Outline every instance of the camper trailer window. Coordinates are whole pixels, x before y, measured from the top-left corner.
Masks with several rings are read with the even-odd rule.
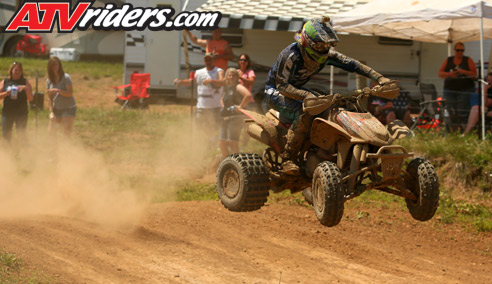
[[[243,45],[243,31],[242,29],[230,28],[222,28],[222,38],[228,41],[229,45],[232,47],[242,47]],[[212,31],[201,31],[201,38],[206,40],[212,38]]]

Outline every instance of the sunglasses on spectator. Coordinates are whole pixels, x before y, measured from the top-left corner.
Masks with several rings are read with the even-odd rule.
[[[456,52],[464,52],[464,49],[455,49]]]
[[[247,59],[239,59],[240,62],[244,62],[248,60]]]

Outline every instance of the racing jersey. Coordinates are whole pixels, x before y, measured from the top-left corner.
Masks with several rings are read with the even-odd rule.
[[[318,65],[311,69],[305,67],[305,63],[299,47],[297,43],[293,43],[282,50],[273,66],[269,72],[266,84],[266,89],[270,89],[273,88],[279,90],[281,94],[294,99],[300,99],[292,93],[301,88],[315,75],[321,71],[326,65],[332,65],[349,72],[355,72],[359,74],[370,78],[369,74],[370,70],[364,70],[363,66],[360,62],[332,49],[330,49],[328,58],[326,62]]]

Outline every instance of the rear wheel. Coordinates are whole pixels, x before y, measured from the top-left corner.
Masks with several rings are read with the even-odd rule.
[[[334,163],[325,161],[319,164],[315,170],[313,175],[312,194],[313,206],[317,217],[321,224],[329,227],[337,225],[341,220],[344,210],[344,194],[341,183],[341,171]]]
[[[246,154],[240,153],[230,155],[223,160],[219,167],[217,177],[217,190],[222,203],[226,208],[232,211],[253,211],[261,208],[268,199],[270,183],[268,174],[263,161],[260,156],[253,154]]]
[[[434,215],[437,209],[439,201],[439,185],[437,175],[433,166],[430,161],[420,158],[416,158],[410,162],[407,168],[407,171],[409,175],[405,180],[405,184],[410,191],[416,195],[417,200],[405,199],[409,211],[413,218],[420,221],[426,221],[431,219]]]

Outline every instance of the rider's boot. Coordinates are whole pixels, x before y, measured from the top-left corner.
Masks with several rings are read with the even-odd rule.
[[[285,174],[292,175],[300,175],[300,167],[294,162],[298,160],[300,148],[301,149],[304,137],[303,133],[297,132],[289,128],[287,135],[286,134],[287,141],[285,146],[285,150],[281,153],[282,163],[282,167],[281,172]]]
[[[283,161],[282,166],[282,172],[289,175],[300,175],[300,168],[296,163],[299,157],[301,149],[305,139],[306,135],[310,129],[312,122],[313,117],[306,113],[300,114],[300,116],[295,126],[290,128],[286,136],[286,143],[284,152],[281,155]]]

